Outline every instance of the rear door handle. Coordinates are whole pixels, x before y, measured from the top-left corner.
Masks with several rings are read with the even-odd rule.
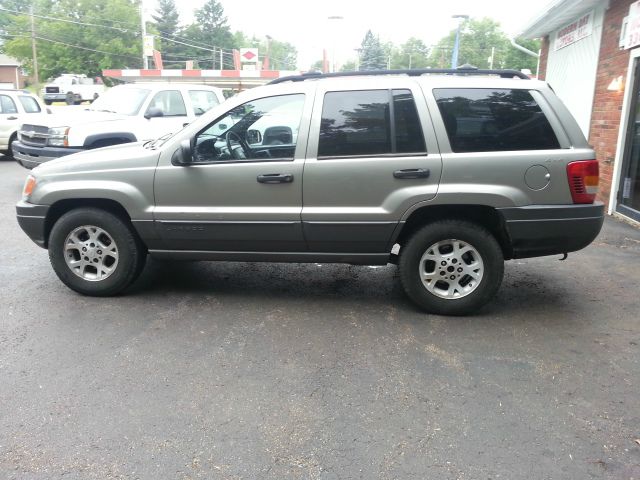
[[[270,184],[285,183],[289,183],[293,182],[293,174],[263,174],[257,176],[257,181],[260,183]]]
[[[6,120],[16,120],[19,118],[15,116],[11,116],[6,118],[8,119]]]
[[[430,175],[430,170],[422,168],[416,168],[414,169],[407,169],[397,170],[393,172],[393,176],[398,179],[407,179],[428,178]]]

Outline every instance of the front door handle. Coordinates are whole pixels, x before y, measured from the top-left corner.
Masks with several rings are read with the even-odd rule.
[[[6,120],[16,120],[19,118],[15,116],[11,116],[6,118],[8,119]]]
[[[407,179],[428,178],[430,175],[430,170],[422,168],[416,168],[414,169],[407,169],[397,170],[393,172],[393,176],[398,179]]]
[[[293,174],[263,174],[257,176],[257,181],[260,183],[270,184],[285,183],[289,183],[293,182]]]

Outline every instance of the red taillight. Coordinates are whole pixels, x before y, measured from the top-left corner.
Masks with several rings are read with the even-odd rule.
[[[567,175],[572,198],[574,204],[586,204],[593,203],[597,194],[599,179],[599,165],[597,160],[580,161],[570,162],[567,166]]]

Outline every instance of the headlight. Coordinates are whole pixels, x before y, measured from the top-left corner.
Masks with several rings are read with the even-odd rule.
[[[48,133],[49,136],[48,141],[48,145],[55,146],[68,147],[68,135],[70,128],[65,126],[63,127],[55,127],[49,128]]]
[[[36,179],[33,175],[29,175],[26,180],[24,185],[23,192],[23,199],[26,200],[29,198],[35,188],[36,184]]]

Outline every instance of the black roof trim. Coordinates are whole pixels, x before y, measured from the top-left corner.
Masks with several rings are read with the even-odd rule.
[[[459,75],[463,76],[468,75],[496,75],[502,78],[510,78],[531,79],[525,73],[515,70],[484,69],[470,68],[446,69],[433,69],[407,69],[387,70],[365,71],[355,71],[328,73],[312,72],[308,72],[301,75],[288,76],[276,79],[270,82],[269,85],[282,83],[290,81],[297,82],[313,79],[333,78],[338,77],[365,76],[402,75],[419,76],[427,74],[438,74]]]

